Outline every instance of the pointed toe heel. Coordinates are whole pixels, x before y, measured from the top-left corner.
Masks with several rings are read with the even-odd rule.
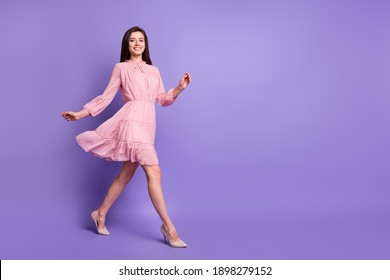
[[[102,228],[104,229],[99,229],[98,213],[97,210],[96,210],[91,213],[91,217],[94,223],[98,234],[103,235],[109,235],[110,233],[106,227]]]
[[[168,236],[168,234],[165,230],[163,226],[161,226],[161,230],[164,240],[165,243],[174,248],[185,248],[189,246],[184,242],[184,241],[180,239],[176,241],[171,241]]]

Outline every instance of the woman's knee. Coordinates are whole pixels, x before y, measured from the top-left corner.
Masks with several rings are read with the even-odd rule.
[[[130,181],[133,176],[133,173],[127,172],[120,172],[119,176],[118,177],[120,181],[126,184]]]
[[[131,180],[135,172],[137,166],[128,164],[125,163],[123,167],[120,172],[119,176],[118,177],[120,181],[126,184]]]
[[[161,176],[162,176],[160,167],[158,166],[160,165],[153,165],[155,166],[150,166],[144,167],[146,175],[149,181],[150,180],[161,180]]]

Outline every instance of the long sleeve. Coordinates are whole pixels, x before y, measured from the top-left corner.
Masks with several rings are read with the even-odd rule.
[[[118,64],[116,64],[112,72],[112,74],[109,83],[103,93],[84,105],[84,109],[88,111],[92,116],[95,116],[102,112],[106,107],[110,104],[117,93],[121,84],[121,77],[120,72],[121,72],[120,68]]]
[[[171,105],[175,100],[172,95],[173,89],[171,89],[167,92],[169,93],[165,93],[165,89],[163,83],[160,73],[158,73],[159,77],[159,87],[157,96],[157,100],[158,104],[165,107]]]

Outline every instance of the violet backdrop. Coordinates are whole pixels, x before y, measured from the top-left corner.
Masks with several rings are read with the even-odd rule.
[[[2,0],[0,4],[0,76],[2,145],[0,203],[0,259],[390,259],[390,249],[389,101],[390,83],[390,2],[378,0],[289,1],[285,0],[202,1],[52,1]],[[168,208],[181,236],[190,246],[184,250],[175,250],[163,244],[159,230],[160,222],[148,197],[145,177],[141,168],[106,218],[111,234],[108,238],[96,234],[88,214],[99,205],[108,186],[119,172],[120,164],[107,162],[84,152],[73,138],[82,131],[94,129],[123,105],[119,92],[111,105],[99,116],[68,123],[59,115],[66,110],[80,110],[83,104],[100,94],[107,84],[113,65],[119,61],[121,39],[125,31],[137,24],[147,31],[153,63],[160,69],[166,89],[175,86],[183,72],[190,71],[194,81],[170,108],[158,108],[156,147],[163,172],[163,185]]]

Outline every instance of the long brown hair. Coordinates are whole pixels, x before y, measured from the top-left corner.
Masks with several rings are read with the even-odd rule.
[[[140,32],[144,35],[145,41],[145,48],[143,53],[142,54],[142,60],[146,62],[147,64],[152,65],[152,62],[150,57],[148,39],[146,34],[144,30],[138,26],[135,26],[126,31],[126,32],[123,37],[121,51],[120,62],[125,62],[125,61],[130,59],[129,42],[129,38],[130,40],[131,33],[139,31]]]

